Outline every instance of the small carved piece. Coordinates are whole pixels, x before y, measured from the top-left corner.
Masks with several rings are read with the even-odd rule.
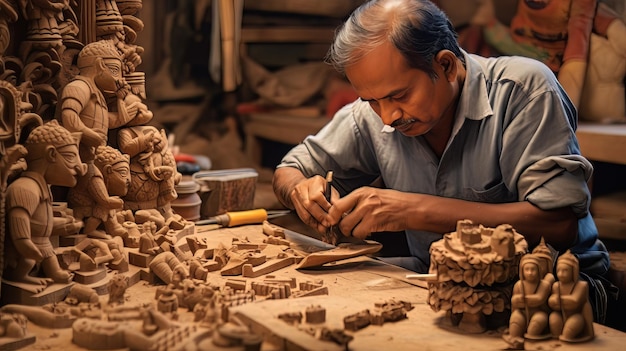
[[[310,305],[312,306],[307,307],[305,311],[305,319],[306,323],[314,324],[318,324],[323,323],[326,321],[326,309],[319,305]]]
[[[588,299],[588,282],[579,279],[579,264],[578,259],[568,251],[558,258],[556,270],[558,281],[553,283],[552,288],[552,293],[549,298],[548,303],[552,310],[549,319],[550,328],[552,335],[562,341],[569,342],[583,342],[588,341],[594,338],[593,319],[593,313],[591,305]]]
[[[302,316],[303,318],[302,312],[286,312],[278,315],[277,317],[282,320],[289,324],[294,325],[300,324],[302,321]]]
[[[291,265],[295,263],[295,259],[292,255],[285,254],[278,258],[270,260],[260,265],[255,268],[252,264],[244,264],[242,267],[242,276],[252,278],[258,277],[273,272]]]
[[[155,257],[150,263],[149,266],[150,270],[164,282],[167,284],[171,284],[175,281],[180,281],[189,275],[186,268],[182,262],[171,252],[162,252]]]
[[[549,331],[548,317],[549,311],[548,300],[551,290],[549,283],[540,276],[540,268],[541,264],[538,258],[534,254],[530,253],[523,256],[520,262],[519,271],[520,280],[516,282],[513,288],[513,294],[511,298],[511,314],[508,333],[503,335],[505,341],[514,348],[519,348],[523,343],[524,339],[540,340],[552,337]]]
[[[367,309],[360,312],[344,317],[343,321],[344,323],[344,329],[352,331],[356,331],[366,327],[371,324],[371,316],[370,311]]]
[[[380,243],[373,241],[365,241],[365,244],[358,244],[344,243],[340,244],[334,249],[311,253],[298,263],[296,269],[302,269],[312,267],[320,266],[324,264],[336,261],[359,256],[376,253],[383,247]]]
[[[128,287],[129,281],[128,276],[115,273],[111,278],[107,286],[108,286],[109,297],[108,304],[124,304],[124,295]]]

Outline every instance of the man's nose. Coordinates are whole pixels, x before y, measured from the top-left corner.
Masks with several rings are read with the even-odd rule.
[[[379,102],[380,110],[380,116],[384,124],[390,125],[396,120],[402,117],[402,111],[394,104],[386,102]]]

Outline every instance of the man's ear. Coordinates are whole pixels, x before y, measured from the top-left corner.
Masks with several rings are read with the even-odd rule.
[[[442,67],[445,76],[448,81],[452,81],[456,79],[458,60],[455,54],[448,50],[441,50],[435,57],[436,62]]]
[[[104,167],[102,171],[104,171],[101,173],[109,175],[113,173],[113,170],[111,165],[107,164],[108,165],[104,165]]]

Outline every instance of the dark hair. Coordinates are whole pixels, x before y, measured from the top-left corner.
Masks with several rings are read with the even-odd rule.
[[[426,0],[370,0],[359,7],[353,12],[345,23],[336,30],[334,41],[326,56],[325,61],[333,65],[338,72],[344,74],[347,66],[356,62],[368,53],[386,41],[391,42],[405,58],[409,66],[426,72],[434,79],[436,74],[432,67],[432,61],[436,54],[442,50],[449,50],[464,62],[464,57],[457,41],[457,33],[445,13],[430,1]]]

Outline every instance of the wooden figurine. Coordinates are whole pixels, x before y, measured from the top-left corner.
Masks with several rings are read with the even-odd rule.
[[[481,333],[487,330],[488,318],[491,325],[503,324],[499,319],[509,305],[511,288],[517,278],[517,267],[521,257],[527,252],[527,244],[522,235],[516,232],[512,226],[506,224],[493,228],[484,227],[467,220],[459,220],[457,224],[457,231],[443,235],[443,239],[433,243],[430,250],[431,262],[429,273],[436,274],[436,280],[428,282],[429,296],[428,302],[434,311],[446,310],[452,326],[466,333]]]
[[[71,187],[76,185],[78,177],[86,173],[79,154],[78,145],[80,138],[80,133],[71,133],[54,120],[34,129],[26,139],[25,146],[28,152],[26,156],[27,170],[7,188],[7,217],[9,237],[5,249],[5,258],[4,277],[9,280],[34,284],[40,287],[35,289],[41,291],[52,281],[60,283],[70,283],[73,274],[61,268],[50,239],[53,224],[52,199],[49,186],[54,185]],[[33,268],[39,264],[43,270],[43,276],[31,275]]]
[[[109,129],[121,127],[131,121],[147,107],[143,103],[136,101],[126,104],[125,99],[129,92],[129,87],[122,77],[122,58],[113,43],[105,40],[100,40],[86,45],[80,52],[77,60],[80,73],[64,87],[57,108],[57,116],[61,121],[62,125],[71,131],[82,132],[83,136],[81,140],[81,156],[85,162],[93,161],[95,148],[107,143]],[[106,98],[113,97],[117,106],[116,111],[109,110]]]
[[[594,338],[593,319],[593,314],[591,305],[588,299],[588,282],[579,279],[579,265],[578,260],[569,250],[558,258],[556,272],[558,280],[552,284],[552,293],[549,298],[548,303],[552,311],[549,317],[549,323],[551,332],[554,337],[558,336],[559,340],[569,342],[582,342],[590,340]]]
[[[105,233],[115,236],[119,236],[127,240],[128,232],[117,219],[116,211],[122,209],[124,203],[120,196],[126,195],[130,184],[129,156],[123,154],[116,149],[109,146],[98,146],[96,149],[94,162],[89,163],[88,176],[79,178],[77,185],[71,189],[68,195],[68,203],[72,208],[75,217],[85,221],[84,234],[98,236],[95,232],[103,223]]]
[[[511,301],[511,314],[508,333],[502,336],[513,348],[518,349],[523,347],[524,339],[540,340],[551,337],[548,326],[548,317],[549,311],[548,302],[548,298],[550,294],[551,288],[547,281],[542,279],[540,275],[540,264],[539,259],[532,253],[523,256],[520,263],[519,270],[519,279],[514,286]]]
[[[177,198],[175,187],[182,178],[182,174],[178,172],[173,155],[168,146],[167,138],[163,130],[159,131],[154,126],[135,126],[120,129],[116,140],[121,151],[131,156],[131,185],[128,193],[124,198],[126,208],[136,211],[142,209],[157,209],[166,220],[176,217],[171,208],[171,202]]]

